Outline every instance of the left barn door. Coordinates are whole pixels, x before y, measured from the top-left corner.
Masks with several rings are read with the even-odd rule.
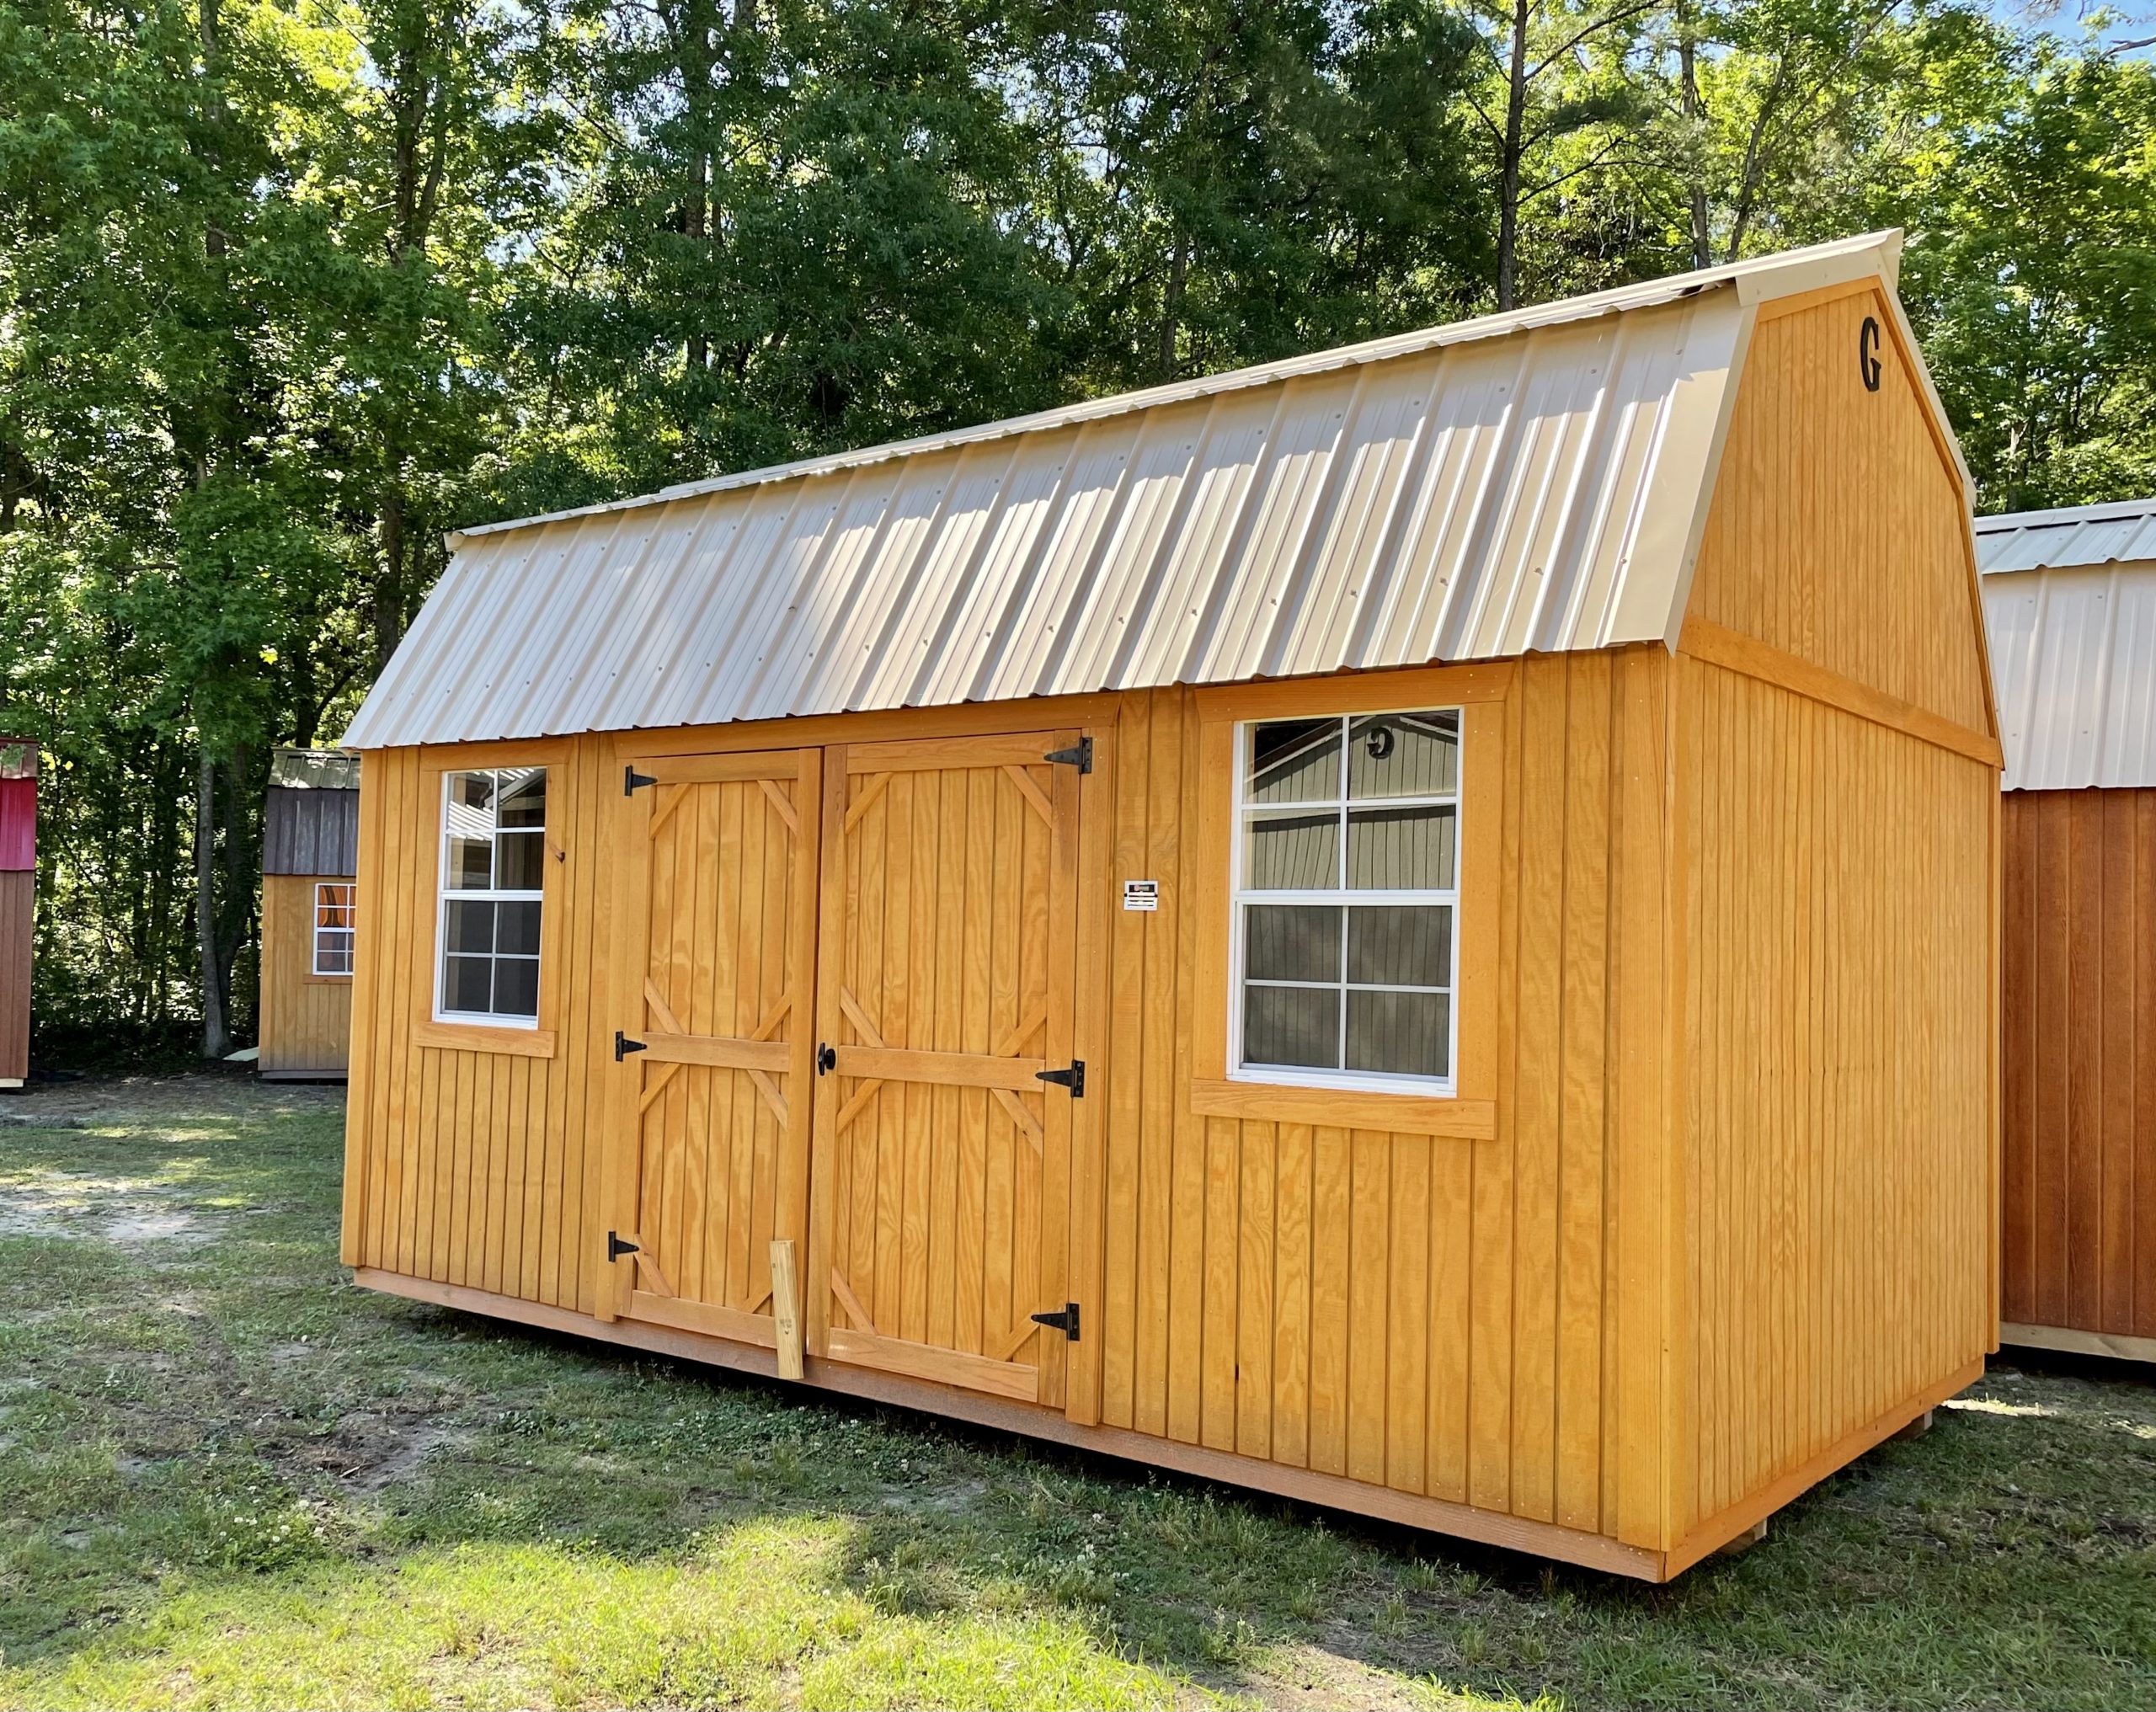
[[[773,1348],[779,1344],[772,1251],[775,1239],[799,1242],[805,1233],[807,1168],[811,1112],[820,750],[647,758],[625,762],[616,883],[621,926],[625,976],[612,999],[617,1072],[611,1132],[616,1149],[608,1243],[615,1314]]]

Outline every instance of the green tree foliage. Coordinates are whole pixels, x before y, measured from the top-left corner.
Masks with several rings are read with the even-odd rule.
[[[930,431],[1890,223],[1911,231],[1904,288],[1989,504],[2101,499],[2156,485],[2156,86],[2146,60],[2007,28],[1966,0],[0,0],[0,728],[28,729],[45,748],[38,978],[40,1053],[79,1041],[247,1038],[261,791],[272,746],[333,740],[442,568],[446,531],[798,456]]]

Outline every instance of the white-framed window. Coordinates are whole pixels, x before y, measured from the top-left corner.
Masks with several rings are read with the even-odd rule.
[[[1438,1094],[1453,1091],[1456,1064],[1460,709],[1439,709],[1255,722],[1237,727],[1229,1071],[1239,1080]]]
[[[354,938],[355,928],[356,885],[350,882],[318,882],[314,888],[312,973],[318,976],[350,976],[353,972]]]
[[[545,845],[547,770],[542,766],[452,771],[445,775],[435,1012],[436,1020],[536,1027]]]

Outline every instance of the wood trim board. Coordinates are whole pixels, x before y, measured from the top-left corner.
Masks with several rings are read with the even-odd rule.
[[[1052,1409],[851,1362],[833,1362],[811,1355],[804,1360],[804,1384],[818,1389],[958,1420],[1139,1464],[1647,1581],[1668,1580],[1665,1555],[1604,1536],[1214,1449],[1111,1427],[1075,1423]],[[410,1299],[778,1379],[776,1352],[654,1323],[623,1319],[608,1324],[574,1310],[520,1300],[477,1289],[361,1267],[355,1272],[355,1285]]]
[[[1685,619],[1678,647],[1682,653],[1804,696],[1996,769],[2003,767],[2003,751],[1998,739],[1707,620],[1694,616]]]
[[[2156,1363],[2156,1338],[2015,1322],[2002,1322],[1998,1329],[2001,1347],[2018,1347],[2119,1360]]]

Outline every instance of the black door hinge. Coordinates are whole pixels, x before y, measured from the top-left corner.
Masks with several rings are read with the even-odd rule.
[[[836,1068],[837,1058],[835,1049],[826,1043],[819,1045],[815,1059],[816,1069],[819,1075],[830,1073]]]
[[[1070,1301],[1059,1312],[1037,1313],[1029,1316],[1033,1321],[1047,1327],[1063,1331],[1069,1341],[1079,1341],[1081,1320],[1080,1304]]]
[[[627,1038],[622,1031],[616,1030],[615,1037],[615,1058],[617,1062],[622,1061],[628,1053],[648,1050],[647,1043]]]
[[[1085,1089],[1085,1064],[1083,1060],[1074,1060],[1067,1069],[1036,1072],[1037,1079],[1045,1083],[1059,1085],[1067,1087],[1074,1098],[1083,1098]]]
[[[1092,771],[1093,758],[1093,739],[1088,736],[1081,738],[1077,744],[1071,748],[1050,751],[1043,755],[1043,761],[1052,764],[1075,766],[1081,775],[1088,775]]]
[[[609,1230],[607,1242],[607,1258],[610,1264],[623,1256],[641,1252],[638,1244],[622,1240],[616,1232]]]
[[[638,788],[656,784],[658,781],[654,776],[639,774],[632,765],[624,765],[624,797],[632,797]]]

